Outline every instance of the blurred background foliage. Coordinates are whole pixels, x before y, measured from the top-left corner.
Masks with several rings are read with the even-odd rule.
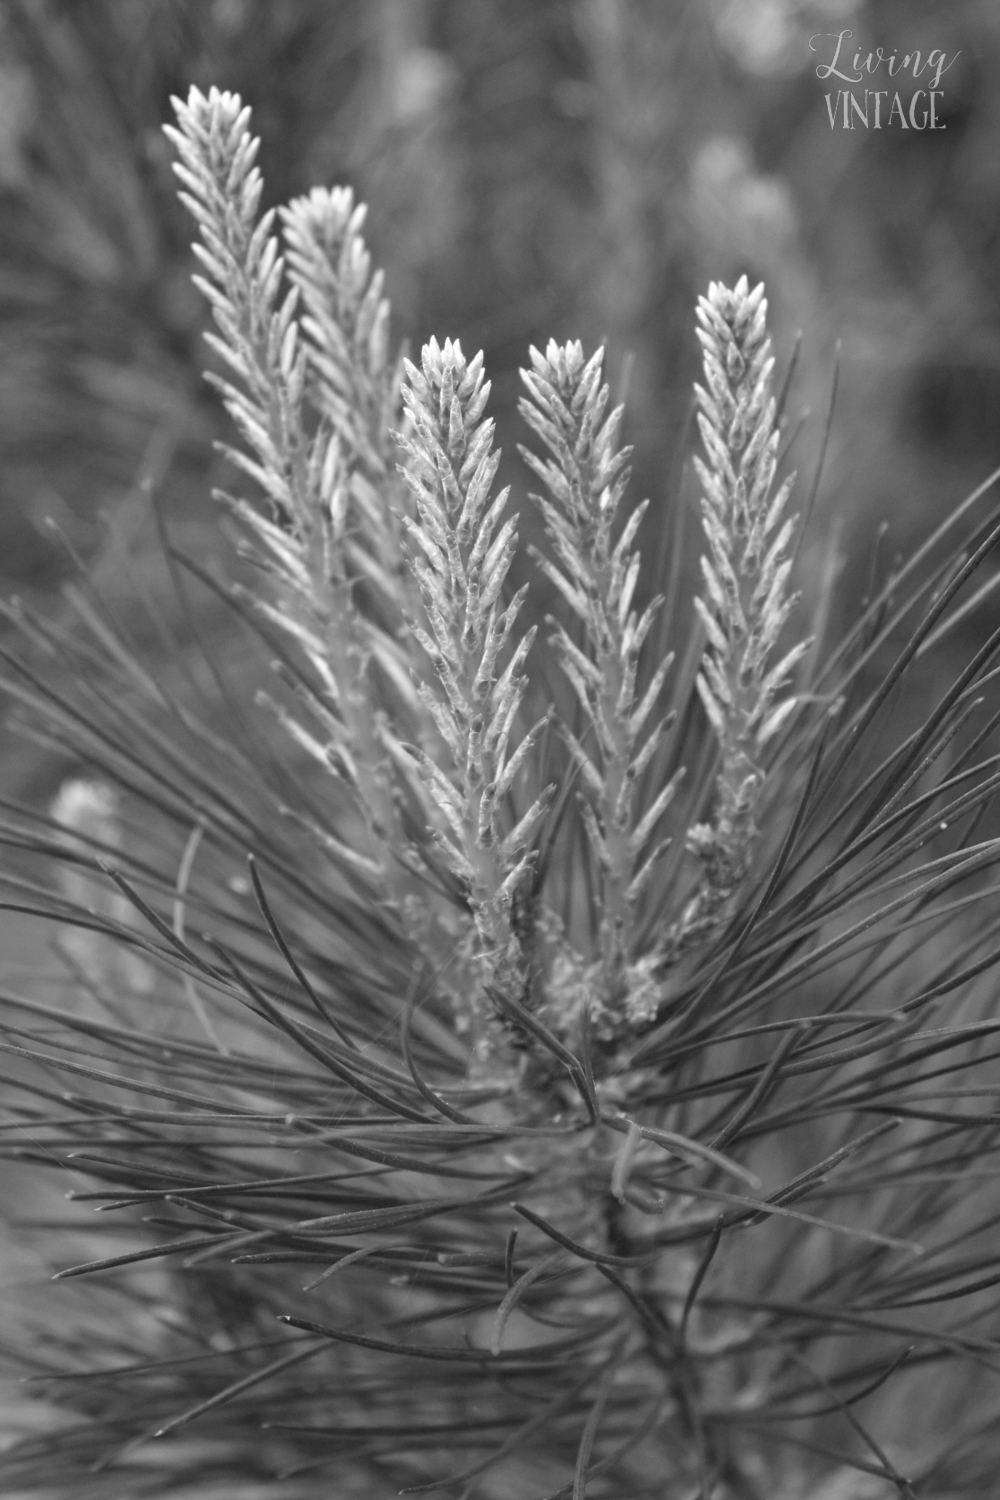
[[[178,203],[162,124],[191,84],[236,89],[252,107],[268,204],[323,184],[349,183],[370,207],[368,234],[394,304],[395,333],[416,348],[432,333],[485,351],[508,482],[530,533],[516,404],[529,344],[574,337],[608,344],[607,370],[628,404],[627,438],[636,445],[632,500],[652,496],[644,533],[650,587],[663,556],[692,586],[700,535],[692,475],[691,384],[700,367],[692,307],[710,279],[764,278],[781,372],[801,336],[787,407],[790,462],[802,471],[798,505],[808,503],[835,376],[840,379],[829,447],[798,567],[808,613],[840,573],[828,634],[835,639],[860,597],[1000,459],[1000,3],[986,0],[0,0],[0,590],[53,609],[78,554],[170,672],[178,663],[129,596],[166,599],[159,541],[146,496],[151,483],[173,536],[202,559],[221,547],[212,487],[234,482],[212,441],[229,436],[225,416],[202,378],[206,308],[191,284],[190,221]],[[944,79],[943,131],[831,131],[809,37],[851,28],[857,48],[961,52]],[[5,734],[3,792],[43,801],[75,767]],[[967,637],[915,664],[930,695],[996,623],[989,598],[967,618]],[[5,974],[20,964],[37,979],[45,940],[27,923],[4,924]],[[9,1186],[9,1200],[27,1203],[34,1188]]]
[[[788,404],[790,461],[801,466],[806,503],[839,356],[840,384],[824,476],[800,564],[808,600],[846,557],[840,612],[865,588],[880,523],[888,523],[884,568],[1000,458],[1000,309],[996,267],[1000,212],[1000,9],[994,0],[384,0],[0,0],[0,587],[46,600],[69,571],[67,545],[94,562],[106,589],[119,587],[123,538],[139,570],[156,549],[140,480],[152,480],[171,525],[206,549],[217,531],[209,488],[227,477],[211,446],[226,424],[202,379],[204,306],[190,283],[189,225],[175,198],[163,122],[191,83],[237,89],[253,107],[268,201],[278,203],[316,183],[349,182],[370,205],[369,236],[393,298],[396,333],[417,347],[432,332],[485,350],[508,474],[518,495],[528,478],[516,455],[518,366],[551,336],[609,344],[609,370],[629,401],[628,434],[636,446],[634,497],[652,496],[645,543],[652,549],[679,507],[690,518],[677,564],[689,567],[698,546],[694,488],[689,477],[691,385],[697,366],[692,304],[710,277],[765,279],[779,361],[785,365],[802,333]],[[943,81],[945,131],[831,130],[808,38],[851,27],[854,47],[962,53]]]

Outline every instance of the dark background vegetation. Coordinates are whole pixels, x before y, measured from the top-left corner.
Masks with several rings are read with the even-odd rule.
[[[802,471],[799,505],[808,501],[837,366],[840,383],[823,477],[798,566],[808,612],[843,562],[828,634],[835,638],[868,588],[1000,460],[1000,2],[992,0],[0,0],[0,589],[55,611],[75,553],[89,562],[112,606],[161,586],[164,575],[143,481],[151,480],[173,534],[199,556],[220,546],[212,486],[233,480],[212,446],[228,425],[203,379],[205,306],[191,285],[190,222],[176,200],[162,123],[192,83],[238,90],[253,107],[269,204],[324,183],[349,182],[370,206],[369,236],[393,301],[396,334],[416,348],[431,333],[486,351],[507,477],[521,495],[528,476],[516,457],[518,372],[530,344],[579,336],[589,349],[606,339],[612,383],[628,396],[628,439],[636,444],[634,497],[652,497],[643,540],[650,560],[679,508],[688,518],[679,566],[691,579],[698,542],[689,393],[699,365],[692,305],[711,277],[765,279],[781,371],[802,333],[787,409],[790,461]],[[943,132],[831,131],[808,37],[851,27],[857,47],[962,53],[944,78]],[[0,790],[44,801],[72,769],[4,732]],[[997,621],[991,597],[967,618],[967,637],[915,664],[915,692],[930,697]],[[8,921],[2,938],[6,971],[21,963],[39,983],[39,933]]]
[[[1000,315],[997,268],[1000,215],[1000,8],[991,0],[374,0],[1,0],[0,26],[0,587],[47,601],[70,569],[66,544],[95,561],[106,589],[125,587],[120,548],[109,539],[107,517],[139,559],[155,548],[139,480],[151,476],[172,525],[207,548],[217,533],[210,489],[225,473],[211,446],[226,424],[202,379],[204,307],[190,284],[189,223],[174,197],[169,148],[160,131],[172,94],[214,84],[239,91],[253,107],[269,203],[322,183],[349,182],[370,206],[370,241],[388,276],[397,334],[416,346],[432,332],[485,350],[509,478],[523,491],[526,475],[515,455],[517,372],[530,343],[579,335],[589,347],[606,339],[613,383],[628,394],[636,496],[651,495],[646,541],[653,542],[672,506],[690,511],[684,566],[697,546],[695,493],[687,473],[691,381],[698,367],[691,306],[710,277],[766,279],[780,365],[803,335],[788,407],[792,461],[811,485],[840,342],[840,386],[824,477],[799,566],[809,600],[843,555],[840,618],[865,588],[880,522],[888,522],[882,570],[1000,459]],[[962,52],[943,80],[945,131],[831,131],[808,37],[850,26],[861,48]]]

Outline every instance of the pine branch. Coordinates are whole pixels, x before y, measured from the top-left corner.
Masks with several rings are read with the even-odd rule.
[[[384,293],[384,272],[372,270],[371,256],[361,232],[368,211],[365,204],[357,204],[349,186],[330,189],[316,188],[279,210],[283,225],[289,280],[298,289],[303,310],[301,324],[311,373],[311,401],[339,438],[350,475],[351,526],[344,541],[349,557],[359,572],[375,586],[395,626],[413,608],[394,509],[402,506],[406,489],[397,483],[393,432],[400,424],[401,362],[390,357],[390,304]]]
[[[523,588],[505,606],[501,597],[517,543],[516,516],[502,521],[509,491],[491,495],[500,455],[492,450],[494,422],[483,417],[491,386],[484,380],[482,354],[467,362],[458,342],[432,340],[423,349],[420,370],[407,360],[402,396],[413,426],[400,443],[408,459],[403,471],[417,510],[406,526],[415,546],[413,566],[428,624],[414,629],[432,665],[437,685],[420,689],[449,754],[443,767],[426,755],[422,762],[429,794],[439,802],[444,819],[439,846],[466,891],[478,934],[482,983],[519,1002],[529,989],[528,961],[513,912],[525,889],[532,865],[531,840],[548,800],[543,793],[510,828],[504,806],[533,743],[534,730],[517,740],[515,732],[526,683],[524,664],[535,635],[534,628],[519,638],[504,665],[507,647],[524,598]],[[471,998],[473,1011],[482,1010],[482,993]]]
[[[520,371],[529,396],[521,399],[520,412],[551,455],[543,460],[524,447],[521,455],[543,481],[551,498],[536,496],[557,560],[539,556],[540,565],[569,606],[583,635],[583,650],[563,624],[555,623],[553,640],[562,668],[578,699],[586,731],[582,739],[563,731],[581,777],[584,824],[600,876],[601,918],[596,940],[598,958],[589,971],[593,1018],[605,1029],[649,1019],[658,1001],[648,968],[634,950],[636,906],[667,845],[649,846],[674,793],[675,780],[660,789],[648,806],[642,807],[638,794],[641,776],[660,746],[667,722],[650,723],[672,658],[660,662],[640,698],[636,690],[641,651],[662,601],[655,598],[639,615],[632,606],[641,562],[633,544],[646,504],[637,507],[615,540],[616,521],[629,476],[630,448],[616,448],[623,408],[607,412],[609,388],[601,383],[603,349],[586,362],[579,341],[560,346],[552,341],[544,353],[531,349],[532,369]],[[571,972],[580,962],[567,958]],[[576,985],[576,1004],[584,992]]]
[[[774,362],[766,329],[767,304],[762,283],[751,291],[744,276],[732,290],[713,282],[696,307],[706,386],[695,385],[699,425],[709,462],[694,460],[703,489],[702,518],[708,549],[700,561],[706,592],[694,602],[708,638],[696,687],[721,750],[712,821],[689,829],[688,846],[702,865],[700,885],[667,940],[668,960],[716,928],[749,871],[757,832],[756,812],[765,780],[761,751],[794,711],[796,700],[782,691],[810,642],[799,642],[773,665],[775,647],[797,599],[785,592],[792,563],[788,552],[798,518],[784,515],[796,476],[790,474],[772,496],[779,436],[772,386]]]
[[[257,219],[263,180],[254,163],[260,143],[248,133],[250,112],[235,94],[192,89],[186,103],[174,100],[179,127],[164,127],[181,159],[174,167],[186,190],[179,195],[199,225],[201,243],[193,246],[206,274],[194,279],[210,303],[219,333],[205,336],[230,371],[229,377],[210,375],[246,444],[223,451],[261,486],[273,506],[270,519],[241,499],[229,503],[251,537],[251,554],[263,561],[275,585],[275,600],[249,596],[249,602],[294,641],[315,673],[316,686],[299,697],[319,729],[310,730],[284,708],[274,708],[299,745],[347,785],[363,816],[368,839],[356,866],[379,895],[394,904],[405,927],[423,898],[419,853],[403,823],[397,790],[400,757],[386,735],[378,701],[379,686],[390,685],[397,715],[419,724],[422,712],[411,681],[409,654],[397,638],[356,607],[357,556],[398,616],[402,604],[398,578],[383,566],[394,525],[378,482],[385,474],[393,379],[386,362],[388,305],[380,296],[380,278],[368,282],[366,253],[358,233],[360,209],[342,221],[348,204],[343,194],[314,195],[284,211],[292,264],[293,288],[280,298],[284,267],[272,229],[274,210]],[[344,292],[330,265],[338,228],[343,231],[351,276]],[[321,404],[318,422],[307,410],[308,371],[318,369]],[[300,295],[309,312],[306,342],[295,315]],[[360,544],[350,534],[359,508],[367,529]],[[358,413],[351,423],[344,418],[344,386]],[[380,685],[372,680],[372,660],[384,668]],[[359,359],[359,339],[366,342],[365,359]]]

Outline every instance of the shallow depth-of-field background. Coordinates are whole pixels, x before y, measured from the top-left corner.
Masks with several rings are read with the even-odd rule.
[[[228,427],[202,377],[205,304],[190,284],[189,221],[177,203],[162,124],[191,83],[237,90],[253,108],[269,205],[321,183],[348,182],[370,206],[367,234],[394,305],[395,333],[416,348],[432,333],[484,350],[504,457],[501,479],[523,493],[528,474],[516,456],[518,367],[548,337],[608,343],[608,374],[629,403],[626,434],[636,450],[632,497],[652,496],[643,541],[652,562],[667,506],[687,508],[687,546],[669,564],[691,571],[699,549],[689,396],[698,365],[692,306],[710,278],[766,280],[780,370],[802,334],[787,407],[793,461],[812,480],[836,367],[839,386],[824,474],[799,561],[799,586],[814,598],[828,573],[843,567],[829,634],[834,637],[869,586],[1000,460],[1000,285],[996,273],[1000,211],[1000,7],[991,0],[423,0],[0,0],[0,588],[58,611],[74,553],[92,563],[99,587],[128,620],[136,588],[173,614],[147,494],[151,485],[173,534],[199,556],[223,545],[210,490],[228,476],[211,445]],[[944,78],[939,133],[831,131],[809,36],[852,28],[852,47],[961,53]],[[1,793],[43,804],[78,769],[4,730]],[[49,956],[39,928],[4,914],[0,969],[42,991]],[[928,698],[995,623],[989,598],[915,680]],[[178,670],[147,616],[134,616],[134,631],[165,674]],[[7,1201],[31,1206],[25,1176],[3,1169]],[[31,1272],[4,1249],[0,1280]],[[221,628],[208,610],[199,628]]]

